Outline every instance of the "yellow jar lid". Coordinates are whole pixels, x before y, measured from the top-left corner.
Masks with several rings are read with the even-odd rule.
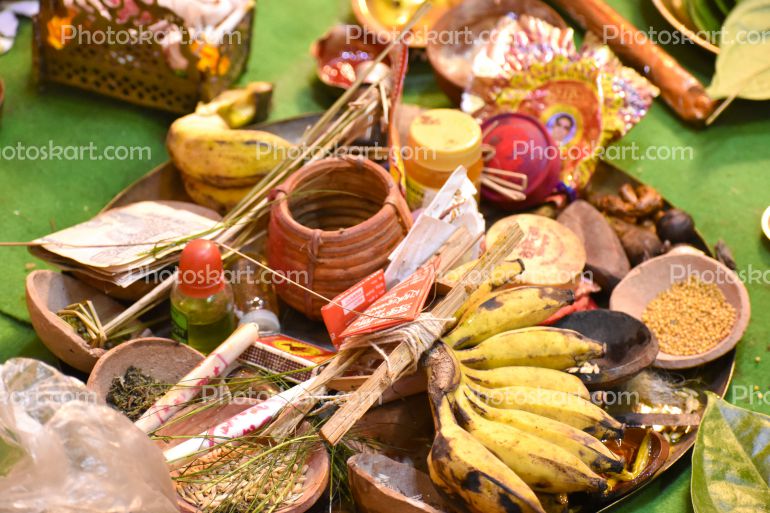
[[[458,110],[452,109],[436,109],[424,112],[413,120],[410,126],[408,141],[410,155],[404,155],[407,159],[412,160],[424,167],[439,171],[452,172],[457,166],[462,165],[469,167],[478,162],[481,157],[482,135],[481,128],[474,118]]]

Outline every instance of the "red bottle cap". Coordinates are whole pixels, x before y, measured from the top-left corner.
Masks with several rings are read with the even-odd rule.
[[[222,259],[221,254],[216,244],[207,240],[197,239],[187,243],[181,254],[178,278],[178,288],[181,293],[190,296],[200,298],[207,297],[221,291],[225,285]]]

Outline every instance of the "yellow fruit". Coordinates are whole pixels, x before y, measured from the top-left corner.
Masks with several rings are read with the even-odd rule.
[[[469,382],[469,387],[487,404],[497,408],[523,410],[531,413],[567,424],[601,439],[614,439],[622,437],[623,425],[597,406],[592,403],[574,395],[557,391],[520,386],[515,386],[493,389],[485,388]]]
[[[462,388],[454,395],[455,401],[454,411],[459,425],[467,431],[516,473],[531,488],[536,491],[550,493],[568,493],[584,491],[594,492],[606,490],[607,485],[606,481],[593,472],[581,459],[553,443],[507,424],[487,420],[477,413],[469,402]]]
[[[457,351],[456,356],[464,366],[479,369],[491,369],[508,366],[528,366],[562,370],[579,365],[593,358],[601,357],[604,353],[604,346],[574,331],[551,327],[538,326],[503,332],[488,338],[474,347]]]
[[[195,112],[176,120],[170,127],[167,138],[167,146],[174,165],[187,177],[216,187],[241,188],[253,185],[277,165],[290,157],[295,146],[279,136],[260,130],[238,130],[231,127],[243,125],[255,111],[247,101],[255,95],[253,91],[245,89],[225,92],[210,103],[199,105]]]
[[[577,376],[556,370],[546,368],[526,366],[508,366],[485,370],[478,370],[463,366],[462,372],[470,381],[488,388],[497,388],[511,386],[528,386],[556,390],[573,394],[588,400],[590,399],[590,393],[583,383]]]
[[[462,504],[470,511],[481,513],[508,513],[512,511],[524,513],[545,513],[533,491],[528,487],[524,481],[472,436],[457,425],[448,400],[444,397],[434,406],[434,416],[437,420],[438,428],[428,459],[429,474],[435,485],[454,500]]]
[[[575,300],[572,290],[549,287],[520,287],[495,293],[472,311],[468,312],[460,322],[443,340],[448,345],[456,349],[471,347],[492,336],[504,332],[538,324],[544,321],[561,308],[570,304]]]
[[[512,262],[504,262],[493,269],[489,278],[483,281],[481,285],[470,295],[463,305],[454,315],[455,318],[462,318],[466,312],[470,312],[475,311],[478,306],[489,298],[490,296],[497,288],[513,283],[519,275],[523,272],[524,268],[523,263],[519,260]]]
[[[223,214],[231,210],[254,186],[224,188],[212,186],[206,183],[192,178],[188,178],[183,175],[183,180],[186,192],[195,203],[215,210]]]
[[[587,466],[596,472],[622,472],[624,468],[624,462],[622,458],[608,449],[603,443],[589,434],[563,423],[521,410],[495,408],[482,403],[468,388],[464,386],[463,393],[475,410],[486,419],[511,426],[560,446],[581,459]]]

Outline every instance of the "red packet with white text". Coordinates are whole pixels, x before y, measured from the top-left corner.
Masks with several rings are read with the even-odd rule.
[[[330,336],[332,343],[338,348],[342,339],[340,335],[356,318],[359,312],[364,311],[387,292],[383,270],[378,270],[339,295],[334,298],[334,303],[330,303],[321,308],[321,314]]]
[[[340,338],[370,333],[402,324],[415,320],[421,311],[434,282],[435,276],[435,265],[431,262],[421,267],[410,276],[389,291],[372,305],[340,334]]]

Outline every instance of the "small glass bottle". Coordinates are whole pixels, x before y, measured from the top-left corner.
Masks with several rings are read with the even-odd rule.
[[[232,280],[236,314],[239,318],[239,325],[251,322],[258,324],[260,334],[272,334],[280,332],[280,322],[278,316],[278,303],[276,295],[270,276],[263,268],[246,258],[240,257],[228,265]],[[266,265],[264,257],[253,253],[247,253],[247,256]]]
[[[233,294],[230,285],[225,282],[221,255],[217,246],[211,241],[197,239],[188,243],[182,252],[176,281],[171,292],[172,338],[182,343],[186,343],[205,354],[209,353],[218,347],[235,329],[235,318],[233,310]]]

